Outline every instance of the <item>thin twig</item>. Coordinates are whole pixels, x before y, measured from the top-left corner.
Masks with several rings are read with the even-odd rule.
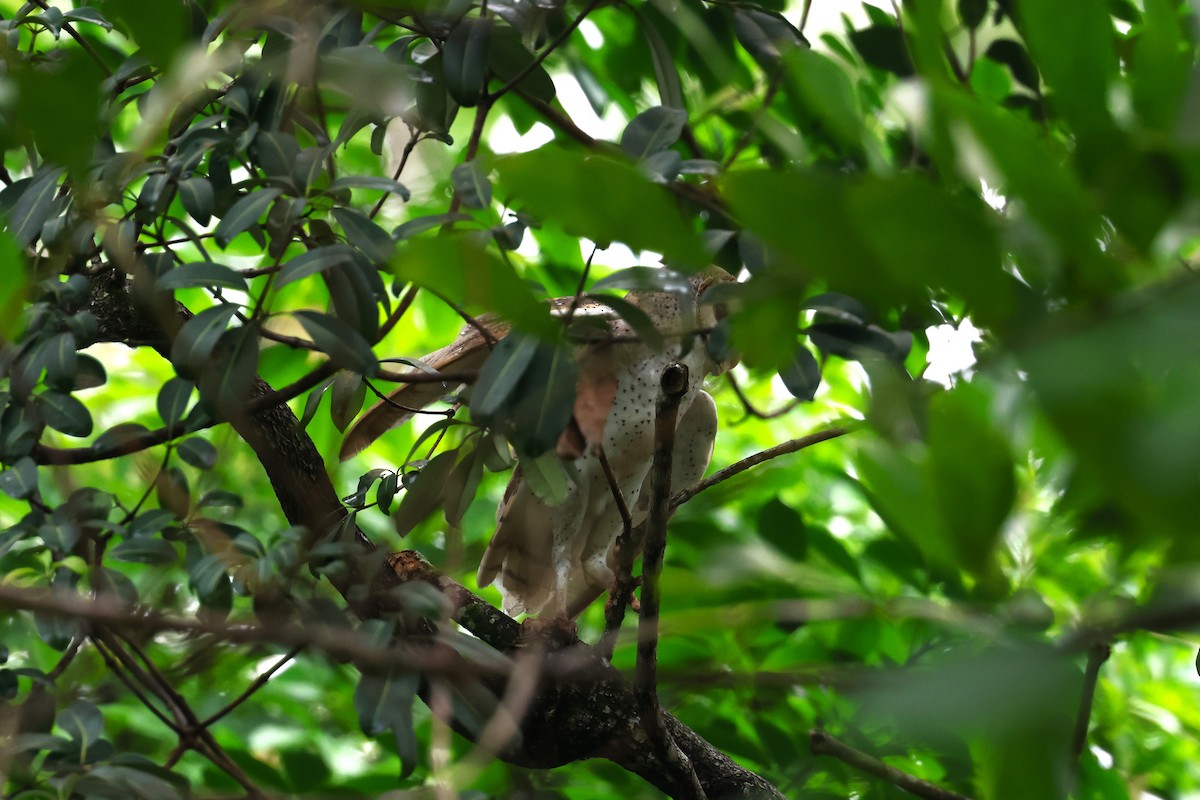
[[[726,373],[727,381],[742,405],[747,415],[762,420],[768,420],[785,415],[797,407],[801,401],[797,398],[794,398],[783,406],[773,411],[765,412],[758,410],[745,395],[732,372]]]
[[[368,638],[351,629],[327,625],[259,625],[209,621],[171,616],[130,606],[110,596],[90,600],[76,593],[0,585],[0,609],[19,609],[76,619],[105,627],[152,634],[170,632],[192,635],[212,635],[234,644],[274,644],[289,648],[300,646],[317,649],[337,659],[352,661],[366,667],[400,666],[419,671],[469,674],[505,674],[509,670],[495,663],[464,665],[462,660],[448,657],[445,649],[413,644],[381,649]]]
[[[838,740],[822,730],[816,729],[809,732],[809,743],[811,752],[815,755],[828,755],[838,759],[860,771],[890,783],[915,796],[928,800],[969,800],[965,796],[949,791],[897,769]]]
[[[673,362],[664,369],[661,378],[661,395],[656,408],[653,463],[651,469],[651,501],[643,557],[641,604],[635,673],[635,690],[641,715],[641,724],[658,757],[675,768],[683,786],[688,787],[692,798],[704,800],[705,794],[694,768],[667,731],[657,697],[657,649],[660,599],[659,584],[666,544],[666,528],[671,513],[670,494],[673,449],[679,405],[688,388],[689,378],[687,367]]]
[[[221,709],[199,723],[201,727],[207,728],[237,708],[256,692],[267,684],[275,674],[300,653],[304,650],[304,645],[296,645],[267,670],[260,675],[236,698]]]
[[[107,77],[113,77],[113,72],[107,64],[87,40],[78,33],[70,23],[64,23],[62,27],[80,46],[98,65]],[[42,9],[47,11],[51,9],[46,0],[32,0],[36,5]]]
[[[1073,794],[1078,778],[1081,758],[1086,748],[1089,724],[1100,670],[1111,654],[1111,646],[1106,642],[1096,642],[1089,647],[1081,694],[1080,704],[1073,731],[1071,746],[1072,770],[1066,796]]]
[[[604,659],[611,660],[627,607],[632,599],[635,583],[632,573],[632,569],[637,550],[631,516],[607,456],[601,447],[597,455],[622,521],[622,530],[616,541],[614,549],[617,561],[613,584],[605,610],[605,630],[596,647]]]
[[[603,0],[591,0],[587,6],[552,40],[541,50],[533,60],[515,74],[511,79],[495,92],[490,94],[486,98],[489,104],[498,99],[513,89],[542,64],[548,56],[568,39],[591,12],[600,4]]]
[[[423,138],[420,134],[413,126],[409,125],[410,139],[406,143],[402,151],[399,163],[393,175],[393,180],[398,182],[401,175],[407,164],[408,160],[416,146]],[[381,210],[389,195],[387,192],[384,192],[369,214],[369,218],[374,219]]]
[[[671,498],[671,507],[677,507],[690,500],[703,491],[765,461],[801,450],[816,444],[846,435],[854,429],[841,427],[835,427],[792,440],[752,455],[718,471],[707,478],[680,492]]]

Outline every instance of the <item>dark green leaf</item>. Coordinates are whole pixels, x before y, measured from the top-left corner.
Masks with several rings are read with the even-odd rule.
[[[791,363],[784,369],[779,372],[779,376],[790,393],[798,399],[809,401],[813,399],[820,384],[821,376],[820,367],[815,358],[807,348],[798,345]]]
[[[376,503],[381,512],[386,515],[390,515],[391,506],[395,496],[399,488],[399,473],[394,471],[390,471],[383,474],[376,492]]]
[[[193,177],[180,181],[179,186],[179,196],[184,208],[193,219],[201,225],[208,225],[214,209],[214,194],[211,182],[205,177]]]
[[[380,176],[362,175],[341,176],[331,182],[326,192],[332,193],[345,188],[364,188],[397,194],[403,200],[408,202],[411,193],[404,185],[392,179]]]
[[[587,237],[602,244],[620,240],[632,248],[653,250],[678,263],[698,267],[708,263],[707,255],[691,227],[685,223],[666,189],[648,180],[632,165],[602,156],[581,154],[551,145],[531,152],[497,159],[495,167],[504,189],[513,194],[523,210],[545,221],[554,221],[569,233]]]
[[[11,467],[0,473],[0,489],[14,499],[23,500],[32,496],[37,490],[37,471],[36,464],[29,456],[20,459]]]
[[[488,425],[494,420],[495,416],[508,402],[537,351],[538,345],[536,338],[513,333],[501,340],[493,349],[484,363],[471,395],[470,407],[472,418],[481,424]]]
[[[229,322],[240,309],[236,304],[222,303],[200,312],[183,326],[178,333],[172,345],[171,358],[172,362],[181,376],[193,378],[199,374],[226,329]]]
[[[141,537],[134,539],[130,539],[122,542],[110,550],[108,556],[119,561],[160,565],[170,564],[176,561],[178,554],[172,544],[160,538]]]
[[[620,144],[625,153],[635,160],[642,159],[665,150],[677,141],[687,121],[687,112],[681,109],[659,106],[646,109],[631,120],[622,133]]]
[[[233,238],[245,231],[262,217],[268,206],[277,198],[282,195],[282,188],[265,188],[256,190],[241,197],[229,209],[213,231],[214,239],[220,247],[225,248]]]
[[[286,263],[276,277],[274,285],[277,289],[337,266],[348,263],[353,257],[353,251],[344,244],[335,244],[312,249]]]
[[[328,355],[333,362],[343,368],[362,375],[372,376],[378,372],[378,362],[369,344],[355,331],[340,320],[321,313],[306,310],[294,312],[294,315],[319,349]]]
[[[333,389],[331,397],[331,416],[336,428],[343,433],[362,408],[363,402],[367,388],[360,374],[342,369],[334,378],[332,383]]]
[[[447,88],[453,98],[462,106],[469,107],[476,105],[486,88],[487,66],[494,21],[492,17],[464,17],[449,34],[443,47],[444,75]]]
[[[176,451],[183,460],[190,465],[202,470],[208,470],[216,465],[218,458],[217,450],[211,443],[204,439],[197,437],[192,437],[179,442],[176,446]]]
[[[977,29],[986,17],[988,6],[988,0],[958,0],[957,5],[960,18],[964,26],[970,29]]]
[[[447,480],[455,464],[457,451],[446,451],[435,456],[416,476],[414,481],[406,489],[403,497],[392,518],[398,535],[404,536],[429,515],[443,500],[445,493]]]
[[[246,291],[248,287],[244,278],[235,269],[213,262],[196,262],[179,265],[156,279],[156,286],[161,289],[170,290],[204,287],[220,287]]]
[[[765,68],[770,69],[777,65],[782,55],[804,44],[804,38],[796,28],[779,14],[746,7],[734,9],[733,18],[733,28],[738,41],[755,60]]]
[[[192,394],[195,388],[193,383],[182,378],[174,377],[165,382],[158,393],[157,408],[160,417],[166,425],[171,426],[183,420],[189,407]]]
[[[402,241],[426,231],[451,223],[470,220],[470,215],[458,213],[444,213],[414,218],[394,229],[392,235],[395,240]]]
[[[479,159],[475,159],[459,165],[452,170],[452,183],[455,193],[466,207],[476,209],[482,209],[490,206],[492,198],[492,188],[485,169],[481,165]]]
[[[332,210],[333,215],[343,230],[349,242],[360,250],[372,261],[383,262],[390,258],[395,249],[394,242],[388,234],[366,215],[354,209],[338,207]]]
[[[7,229],[14,242],[21,248],[29,246],[39,237],[51,210],[57,188],[58,181],[63,173],[63,169],[51,168],[39,172],[25,187],[23,191],[7,214]]]
[[[300,429],[305,430],[317,412],[322,397],[332,384],[333,378],[325,381],[317,387],[310,391],[306,399],[304,409],[299,422]]]
[[[513,405],[504,412],[509,424],[506,434],[520,454],[535,457],[554,447],[570,420],[573,412],[579,370],[573,354],[569,348],[546,343],[539,343],[533,360],[522,375]]]
[[[893,24],[877,25],[851,32],[850,39],[856,49],[868,65],[892,73],[899,77],[910,77],[915,71],[903,33],[899,27]]]
[[[53,391],[47,391],[38,396],[38,408],[43,418],[48,426],[70,436],[83,437],[90,435],[93,428],[91,416],[84,404],[72,395]]]
[[[46,377],[47,384],[60,388],[69,389],[74,386],[79,362],[75,335],[68,332],[53,335],[41,345],[42,355],[45,361]]]
[[[1009,39],[997,39],[990,44],[985,53],[986,57],[1008,67],[1014,79],[1035,91],[1039,91],[1040,81],[1036,67],[1023,46],[1019,42]]]

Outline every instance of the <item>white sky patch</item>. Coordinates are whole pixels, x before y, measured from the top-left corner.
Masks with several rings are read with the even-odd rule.
[[[585,19],[580,25],[578,30],[585,42],[591,49],[596,50],[602,47],[605,42],[604,36],[598,26],[591,19]]]
[[[948,324],[930,327],[926,331],[929,340],[928,367],[922,375],[927,379],[950,387],[952,376],[968,371],[976,362],[973,347],[974,343],[981,341],[981,332],[968,320],[964,320],[958,327]]]
[[[551,77],[555,86],[557,97],[567,115],[580,128],[594,138],[617,142],[628,121],[614,103],[610,104],[602,117],[597,115],[575,77],[567,72],[552,72]]]
[[[522,153],[536,149],[552,141],[555,137],[553,130],[543,123],[539,122],[535,123],[531,129],[524,134],[519,133],[510,118],[506,116],[499,116],[490,129],[488,143],[494,154]]]

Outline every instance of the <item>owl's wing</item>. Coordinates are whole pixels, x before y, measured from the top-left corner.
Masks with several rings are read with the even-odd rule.
[[[523,612],[538,613],[553,595],[555,580],[553,565],[554,539],[557,513],[530,490],[518,465],[511,478],[497,513],[497,528],[484,554],[477,572],[478,586],[483,587],[496,581],[503,595],[505,612],[512,615]]]
[[[346,460],[360,452],[389,430],[406,422],[418,410],[438,400],[461,384],[448,382],[428,381],[403,384],[389,394],[386,400],[380,400],[359,419],[346,435],[339,454],[340,460]],[[420,360],[438,372],[474,372],[480,368],[490,352],[489,343],[475,327],[469,326],[463,330],[455,341]],[[486,321],[482,324],[494,338],[503,338],[508,332],[508,326],[498,321]],[[420,370],[409,370],[408,375],[421,375]]]
[[[340,460],[344,461],[359,453],[389,430],[409,420],[416,411],[438,400],[461,384],[457,383],[425,381],[403,384],[389,394],[386,400],[380,400],[359,419],[346,435],[339,453]],[[465,373],[479,371],[491,350],[488,341],[475,325],[467,325],[452,343],[422,358],[422,362],[436,371]],[[604,305],[588,299],[578,302],[569,297],[550,300],[551,316],[562,317],[569,314],[578,319],[612,319],[616,316]],[[503,339],[510,331],[509,324],[497,318],[484,316],[475,320],[494,340]],[[422,375],[419,370],[410,370],[405,374]]]
[[[671,496],[701,480],[711,459],[718,426],[717,410],[713,398],[701,389],[677,424],[672,457]],[[612,586],[598,580],[601,573],[610,584],[612,579],[604,570],[594,567],[572,575],[567,588],[567,607],[570,618],[577,616],[601,595]],[[635,528],[648,518],[651,493],[652,470],[648,470],[641,487],[637,501],[630,510],[631,522]],[[611,534],[612,541],[590,541],[582,558],[589,561],[596,558],[607,562],[610,569],[615,567],[612,547],[620,530],[618,526]],[[591,508],[592,515],[603,514],[593,502]],[[612,492],[606,482],[601,490],[606,493]]]

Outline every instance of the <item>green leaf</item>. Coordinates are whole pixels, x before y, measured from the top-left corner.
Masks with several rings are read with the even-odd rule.
[[[486,89],[487,66],[494,21],[493,17],[464,17],[450,32],[442,49],[445,82],[450,95],[463,107],[472,107],[477,103]]]
[[[771,498],[759,510],[756,521],[758,535],[794,561],[802,562],[806,559],[808,551],[807,527],[801,515],[793,508],[785,504],[777,498]]]
[[[207,178],[201,177],[190,177],[179,182],[179,195],[183,207],[194,220],[201,225],[208,225],[214,210],[214,193],[211,182]]]
[[[797,49],[785,60],[788,89],[795,101],[815,117],[838,145],[854,154],[864,149],[864,124],[855,90],[845,70],[829,57],[806,49]]]
[[[0,230],[0,273],[6,277],[0,283],[0,337],[15,340],[23,319],[19,310],[24,301],[28,282],[28,275],[22,254],[10,233],[10,231]]]
[[[417,744],[413,724],[412,708],[420,681],[417,674],[399,667],[394,667],[381,674],[364,673],[355,691],[354,704],[362,730],[369,736],[377,736],[390,730],[395,738],[401,763],[401,778],[406,778],[415,768],[417,761]]]
[[[411,194],[408,188],[396,181],[382,176],[362,175],[341,176],[331,182],[328,188],[324,193],[334,193],[345,188],[360,188],[376,190],[397,194],[403,200],[407,202],[410,198]]]
[[[339,319],[313,311],[301,310],[292,313],[321,351],[327,354],[332,362],[352,372],[373,377],[378,371],[378,362],[369,344],[356,332]]]
[[[280,188],[265,188],[253,191],[243,196],[232,205],[213,231],[214,238],[218,245],[223,248],[227,246],[233,238],[245,231],[260,219],[269,205],[284,193]]]
[[[25,456],[20,459],[11,467],[0,473],[0,490],[14,499],[21,500],[29,498],[37,491],[38,485],[37,467],[32,458]]]
[[[988,0],[958,0],[957,3],[958,12],[964,26],[973,30],[978,28],[986,17],[988,6]]]
[[[525,457],[520,460],[520,468],[523,479],[535,495],[551,506],[560,504],[566,499],[569,487],[569,478],[559,457],[551,450],[534,457]]]
[[[804,38],[796,28],[779,14],[747,7],[737,7],[733,13],[733,29],[738,41],[763,68],[770,69],[777,65],[781,57],[804,44]]]
[[[108,113],[101,108],[103,74],[81,48],[58,48],[55,52],[57,58],[34,61],[38,66],[8,70],[9,90],[15,83],[19,92],[14,102],[10,98],[6,129],[15,121],[23,137],[31,137],[44,161],[67,167],[75,180],[85,180],[95,154],[100,118]]]
[[[393,515],[393,521],[398,535],[405,536],[418,524],[432,513],[435,508],[442,502],[445,495],[446,483],[457,457],[457,450],[442,452],[436,456],[418,472],[410,485],[405,475],[406,490],[400,503]]]
[[[507,25],[500,25],[493,30],[489,52],[488,67],[498,79],[506,84],[534,62],[535,57],[525,46],[518,32]],[[543,65],[538,64],[514,87],[522,93],[548,104],[554,100],[556,93],[555,85]]]
[[[37,397],[39,411],[48,426],[70,436],[85,437],[91,434],[93,427],[91,416],[84,404],[72,395],[48,390]]]
[[[471,395],[470,408],[472,418],[481,424],[489,425],[514,393],[521,379],[537,352],[538,342],[536,338],[515,333],[501,340],[493,349],[481,369]]]
[[[331,212],[343,230],[349,242],[363,252],[370,260],[378,262],[386,261],[393,254],[395,247],[393,240],[386,232],[366,215],[355,209],[336,207]]]
[[[807,348],[798,345],[791,362],[787,367],[779,372],[779,376],[788,390],[794,397],[806,401],[812,401],[820,384],[821,376],[820,366],[813,355]]]
[[[518,452],[525,456],[537,456],[553,448],[569,422],[573,411],[579,372],[578,365],[570,348],[539,342],[533,359],[522,375],[513,403],[505,412],[507,425],[506,434]]]
[[[510,265],[472,237],[458,234],[411,240],[401,247],[391,262],[392,271],[400,279],[413,282],[470,311],[494,311],[519,329],[546,337],[556,336],[558,328],[552,321],[546,307],[534,298],[527,284],[519,278]]]
[[[1055,105],[1081,134],[1112,127],[1109,111],[1109,82],[1119,71],[1113,40],[1115,33],[1111,18],[1103,0],[1076,0],[1066,4],[1027,2],[1017,5],[1025,41],[1046,82],[1054,91]],[[1071,36],[1064,36],[1063,31],[1071,31]]]
[[[900,77],[910,77],[915,71],[902,30],[894,24],[876,25],[852,31],[849,35],[851,42],[867,64]]]
[[[632,165],[600,155],[589,155],[550,145],[531,152],[497,159],[495,165],[502,187],[514,196],[514,205],[542,220],[555,222],[572,235],[584,236],[603,245],[620,240],[632,248],[653,250],[678,263],[698,267],[708,263],[708,258],[698,236],[682,218],[669,192],[646,178]]]
[[[160,417],[166,425],[171,426],[183,420],[189,407],[192,394],[195,388],[193,383],[182,378],[174,377],[165,382],[159,391],[157,401],[157,409]]]
[[[331,416],[336,428],[343,433],[349,425],[361,410],[367,387],[360,374],[342,369],[332,380],[333,391],[331,397]]]
[[[277,131],[259,132],[255,139],[252,151],[255,159],[265,175],[290,186],[292,185],[292,169],[301,151],[294,135]]]
[[[1026,50],[1019,42],[1009,39],[997,39],[990,44],[985,52],[985,56],[993,61],[1008,67],[1014,79],[1036,92],[1040,92],[1040,80],[1037,69]]]
[[[659,31],[652,21],[635,6],[629,6],[638,18],[639,27],[645,37],[649,50],[660,100],[665,107],[676,109],[684,109],[684,98],[676,61]]]
[[[249,288],[246,281],[235,269],[213,262],[193,262],[179,265],[156,279],[157,288],[165,290],[206,287],[219,287],[245,291]]]
[[[41,171],[31,179],[7,214],[7,231],[19,248],[29,247],[39,236],[51,210],[57,188],[58,181],[64,171],[57,168],[49,168]]]
[[[41,345],[42,357],[45,361],[46,377],[47,384],[59,388],[70,389],[74,384],[79,362],[76,338],[71,332],[56,333]]]
[[[212,469],[217,464],[218,456],[217,449],[207,440],[197,437],[191,437],[180,442],[176,446],[176,451],[183,460],[190,465],[202,470]]]
[[[390,515],[391,506],[395,496],[399,488],[399,473],[390,471],[383,474],[376,492],[376,504],[380,511],[385,515]]]
[[[221,333],[212,351],[212,357],[201,370],[196,382],[204,407],[219,419],[230,419],[243,412],[253,387],[258,363],[258,348],[259,338],[254,328],[238,327]]]
[[[490,206],[492,198],[492,188],[485,169],[481,165],[479,159],[475,159],[458,165],[453,169],[451,178],[455,193],[466,207],[476,209],[482,209]]]
[[[109,551],[108,556],[119,561],[157,565],[173,564],[178,557],[175,547],[170,543],[160,538],[140,537],[125,540]]]
[[[678,140],[687,121],[687,112],[681,109],[656,106],[645,110],[632,119],[622,133],[620,144],[625,153],[636,161],[666,150]]]
[[[303,431],[316,415],[323,394],[332,386],[333,378],[325,381],[317,387],[310,391],[306,399],[304,409],[299,421],[299,426]]]
[[[223,303],[204,310],[191,319],[180,329],[172,345],[171,360],[179,374],[187,378],[195,378],[204,366],[220,338],[227,328],[229,322],[239,310],[239,305],[228,303]]]
[[[451,223],[471,220],[471,216],[461,213],[445,213],[416,217],[392,230],[392,237],[397,241],[402,241],[429,230]]]
[[[315,248],[295,258],[283,265],[274,282],[274,287],[278,289],[295,282],[325,271],[335,266],[346,264],[353,259],[353,250],[342,243]]]

